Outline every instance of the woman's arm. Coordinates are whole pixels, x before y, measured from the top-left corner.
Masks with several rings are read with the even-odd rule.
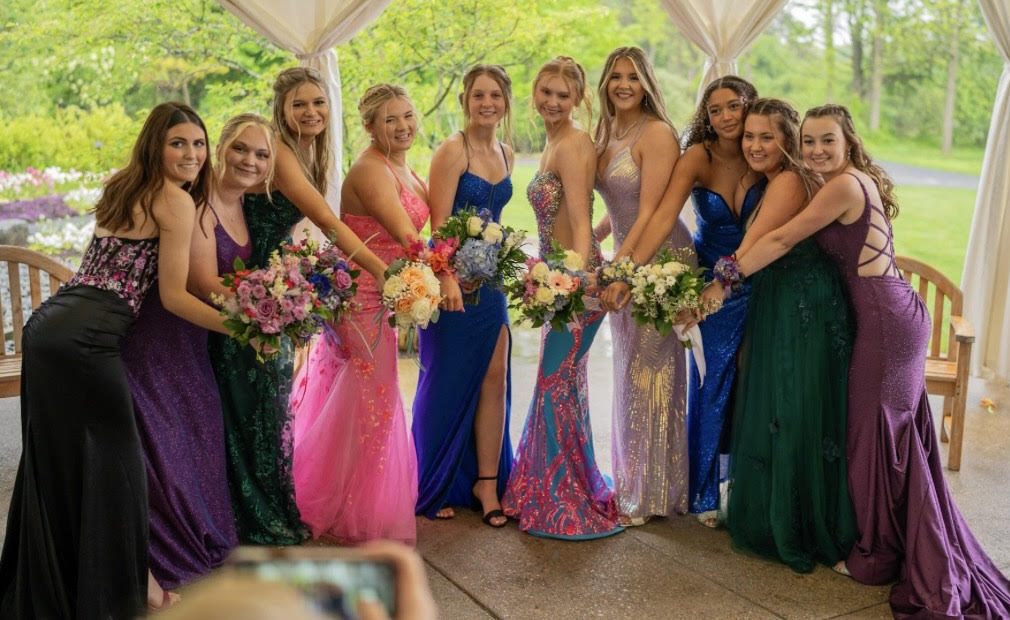
[[[557,172],[563,187],[568,220],[571,227],[573,250],[579,253],[586,265],[590,259],[592,247],[592,226],[590,214],[590,201],[593,189],[593,173],[596,161],[595,150],[587,134],[580,132],[568,138],[559,146],[556,158],[557,164]]]
[[[625,246],[628,239],[637,240],[649,224],[651,217],[655,213],[669,183],[679,157],[679,148],[671,128],[662,122],[654,121],[648,123],[640,138],[633,147],[633,155],[637,152],[640,158],[641,181],[638,211],[636,218],[626,237]],[[617,255],[624,256],[630,254],[619,247]],[[671,221],[675,224],[679,215],[679,209],[676,216]]]
[[[639,231],[635,231],[635,236],[628,234],[617,257],[631,256],[635,263],[640,264],[650,261],[662,245],[669,237],[694,186],[703,171],[708,165],[706,153],[700,145],[694,145],[678,159],[658,205],[645,225]]]
[[[163,306],[169,311],[203,328],[227,334],[223,318],[217,311],[188,292],[186,286],[189,273],[190,246],[196,214],[195,206],[191,196],[178,186],[166,184],[165,189],[153,205],[152,212],[159,229],[158,275],[160,296]]]
[[[190,264],[187,289],[202,300],[209,301],[211,293],[223,295],[228,294],[228,290],[222,283],[217,267],[217,251],[214,230],[216,223],[216,219],[211,209],[205,209],[202,216],[193,227],[190,251]]]
[[[808,201],[804,185],[799,175],[793,171],[785,170],[778,174],[774,179],[769,182],[757,213],[748,227],[743,239],[736,252],[738,256],[743,255],[759,239],[767,233],[772,231],[785,224],[797,214]]]
[[[806,208],[786,224],[761,236],[744,252],[738,254],[738,264],[742,274],[751,275],[784,255],[798,243],[837,220],[843,219],[846,214],[864,206],[864,197],[858,183],[849,175],[842,175],[827,183],[814,197]]]
[[[433,233],[451,216],[453,202],[458,186],[459,178],[466,168],[466,157],[461,138],[457,134],[445,141],[436,151],[433,157],[429,172],[429,203],[431,218],[431,229]],[[444,299],[442,303],[445,309],[451,311],[463,310],[462,292],[456,278],[450,274],[438,273]]]
[[[342,222],[330,208],[325,199],[305,176],[294,153],[285,144],[279,144],[278,148],[274,184],[300,211],[322,230],[335,235],[334,243],[346,254],[352,255],[355,262],[381,281],[388,266],[365,246],[353,231]]]

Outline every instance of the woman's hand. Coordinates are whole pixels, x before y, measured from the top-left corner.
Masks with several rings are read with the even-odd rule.
[[[463,311],[464,307],[461,288],[454,275],[446,273],[440,273],[436,275],[439,280],[441,292],[443,299],[440,305],[445,311]]]
[[[711,314],[718,311],[721,307],[727,295],[724,286],[718,280],[713,280],[706,285],[701,294],[700,299],[700,307],[705,310],[706,314]]]
[[[609,311],[617,311],[623,309],[631,299],[631,290],[629,285],[624,282],[614,282],[607,286],[600,296],[600,298],[605,308]]]

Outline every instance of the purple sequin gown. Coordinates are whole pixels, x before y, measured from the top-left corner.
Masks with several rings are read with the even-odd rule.
[[[516,455],[514,466],[501,502],[506,515],[519,521],[520,529],[536,536],[577,540],[605,537],[623,531],[617,522],[618,512],[613,492],[596,465],[588,405],[587,353],[602,322],[603,312],[583,312],[578,326],[555,331],[549,324],[542,328],[540,359],[535,390]],[[564,194],[560,177],[549,171],[536,173],[526,191],[538,222],[541,256],[550,252],[554,223]],[[595,241],[589,267],[598,266],[600,259],[599,248]]]
[[[890,272],[896,274],[891,229],[882,212],[868,197],[862,218],[849,225],[834,222],[817,234],[817,241],[839,265],[849,293],[857,325],[849,375],[847,458],[849,465],[849,485],[860,535],[846,563],[855,580],[873,585],[896,581],[889,600],[896,618],[1010,618],[1010,583],[981,548],[953,501],[946,486],[924,382],[924,362],[931,326],[929,314],[919,295],[898,275],[859,276],[859,267],[871,261],[860,258],[866,244],[868,257],[884,256],[891,264]],[[888,243],[881,249],[865,243],[872,227],[885,234]]]
[[[220,399],[207,348],[208,332],[167,311],[161,303],[155,282],[124,342],[123,355],[132,394],[147,472],[150,530],[150,570],[163,588],[175,589],[207,574],[222,563],[237,541],[226,476],[223,422]],[[248,258],[250,246],[238,247],[219,223],[214,229],[218,254],[218,273],[228,273],[236,256]]]
[[[635,519],[686,513],[688,509],[688,451],[686,422],[687,380],[687,352],[675,334],[661,336],[652,326],[640,326],[632,316],[630,306],[609,315],[613,339],[613,467],[618,508],[622,514]],[[611,221],[615,243],[619,247],[637,219],[641,186],[641,171],[633,159],[630,142],[617,150],[603,174],[598,176],[596,186],[604,200]],[[663,245],[663,249],[680,249],[692,246],[692,238],[686,226],[678,219],[670,236]]]

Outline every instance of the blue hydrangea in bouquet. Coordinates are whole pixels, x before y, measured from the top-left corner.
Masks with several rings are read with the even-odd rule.
[[[451,216],[432,236],[432,243],[437,247],[452,247],[454,250],[449,259],[449,266],[457,278],[465,294],[467,303],[476,303],[479,299],[479,289],[486,282],[503,291],[506,283],[516,279],[528,258],[522,248],[525,241],[525,232],[501,225],[492,219],[490,211],[485,209],[478,212],[471,208],[464,208]]]
[[[587,282],[583,259],[576,251],[562,249],[555,241],[551,254],[540,258],[530,258],[525,262],[526,270],[522,277],[506,283],[506,292],[510,299],[510,307],[519,311],[521,319],[535,327],[550,324],[553,329],[561,330],[573,323],[577,324],[579,315],[586,310],[584,296]]]
[[[357,278],[360,272],[352,267],[341,251],[333,244],[329,242],[321,246],[313,239],[307,237],[298,243],[282,244],[281,249],[282,256],[290,256],[296,258],[301,272],[307,281],[313,285],[322,304],[317,316],[327,321],[335,323],[342,319],[347,313],[355,308],[353,300],[357,290]]]

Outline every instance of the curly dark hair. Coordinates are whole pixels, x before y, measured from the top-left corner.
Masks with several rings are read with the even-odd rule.
[[[709,120],[708,107],[710,98],[713,92],[723,88],[731,90],[738,95],[744,105],[746,111],[754,100],[758,98],[757,89],[748,81],[733,75],[728,75],[716,79],[709,84],[704,91],[695,113],[685,131],[685,138],[683,146],[685,150],[694,144],[715,142],[718,137]]]

